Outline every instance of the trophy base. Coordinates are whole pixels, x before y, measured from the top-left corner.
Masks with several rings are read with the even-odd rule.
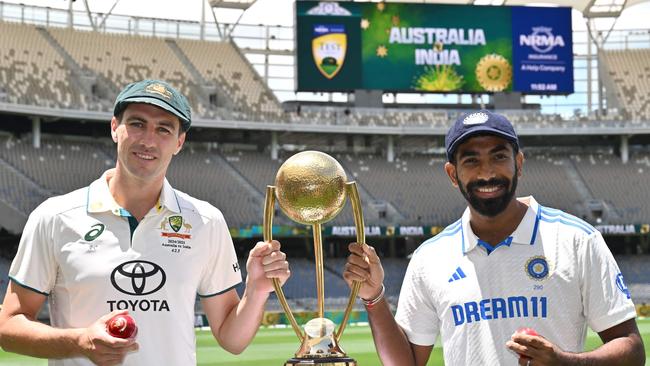
[[[303,358],[294,358],[287,360],[284,366],[308,366],[312,365],[321,366],[358,366],[355,360],[351,358],[347,357],[332,357],[330,358],[309,358],[311,359]]]

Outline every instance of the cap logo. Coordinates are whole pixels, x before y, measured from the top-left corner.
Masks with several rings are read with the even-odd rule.
[[[471,125],[482,124],[488,121],[489,117],[486,113],[480,112],[476,112],[466,116],[462,123],[465,125]]]
[[[154,94],[157,94],[167,99],[171,99],[172,97],[172,93],[163,85],[159,83],[155,83],[147,86],[145,89],[146,92]]]

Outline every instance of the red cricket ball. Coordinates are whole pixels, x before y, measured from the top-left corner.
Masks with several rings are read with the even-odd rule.
[[[534,329],[527,327],[523,327],[518,329],[517,329],[516,333],[521,333],[532,336],[539,336],[539,335]],[[528,360],[531,358],[519,353],[521,359],[524,360]]]
[[[524,327],[517,329],[516,333],[522,333],[528,335],[535,336],[539,336],[539,335],[534,329],[527,327]]]
[[[125,339],[131,337],[137,331],[137,327],[133,318],[127,314],[121,314],[115,316],[108,320],[107,325],[107,330],[110,335],[114,337],[121,338]]]

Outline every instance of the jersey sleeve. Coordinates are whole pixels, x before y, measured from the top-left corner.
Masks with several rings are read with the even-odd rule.
[[[54,252],[53,233],[52,228],[54,217],[47,212],[46,206],[45,202],[35,209],[30,215],[24,228],[16,255],[10,267],[9,274],[9,278],[16,283],[31,290],[48,296],[55,284],[56,277],[58,266]]]
[[[429,291],[422,269],[421,262],[414,257],[409,264],[405,275],[400,293],[397,311],[395,317],[398,324],[404,331],[410,342],[417,345],[426,346],[433,345],[439,333],[440,321]]]
[[[233,288],[241,282],[241,272],[231,236],[222,214],[219,212],[216,218],[212,219],[212,230],[209,256],[199,285],[198,292],[199,296],[204,297],[208,297],[221,294]]]
[[[586,244],[581,248],[581,264],[583,308],[588,324],[595,332],[601,332],[625,321],[636,317],[636,311],[629,292],[626,286],[619,268],[600,233],[596,232],[590,236]]]

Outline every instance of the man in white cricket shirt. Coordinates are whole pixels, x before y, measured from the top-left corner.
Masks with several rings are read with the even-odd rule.
[[[194,306],[196,295],[200,297],[214,337],[223,348],[233,353],[240,353],[252,340],[261,322],[265,302],[273,289],[271,278],[278,277],[283,284],[289,276],[288,264],[278,242],[258,243],[250,252],[247,264],[246,290],[240,299],[234,288],[241,280],[240,270],[231,238],[222,213],[215,207],[172,188],[164,177],[172,157],[180,151],[191,123],[190,107],[185,97],[164,81],[144,80],[127,86],[117,97],[111,124],[111,135],[117,146],[117,164],[88,187],[45,201],[30,215],[9,273],[11,279],[0,315],[0,345],[7,351],[50,359],[49,365],[195,365]],[[138,327],[137,340],[111,337],[106,330],[106,322],[111,316],[127,312],[132,315]],[[35,317],[49,296],[51,325],[39,323]]]
[[[524,160],[514,128],[504,116],[483,110],[460,117],[451,127],[446,137],[447,163],[444,168],[453,185],[458,188],[469,204],[462,218],[422,244],[414,253],[405,276],[395,317],[384,299],[383,270],[374,249],[366,245],[350,244],[351,252],[344,275],[347,281],[364,281],[360,294],[366,305],[375,344],[384,365],[426,365],[437,336],[441,337],[445,362],[447,366],[524,365],[643,365],[645,361],[643,344],[635,321],[636,313],[619,269],[600,233],[587,223],[561,211],[544,207],[531,197],[516,199],[515,194]],[[592,351],[583,352],[587,326],[597,332],[605,344]],[[540,336],[515,333],[521,327],[532,327]]]

